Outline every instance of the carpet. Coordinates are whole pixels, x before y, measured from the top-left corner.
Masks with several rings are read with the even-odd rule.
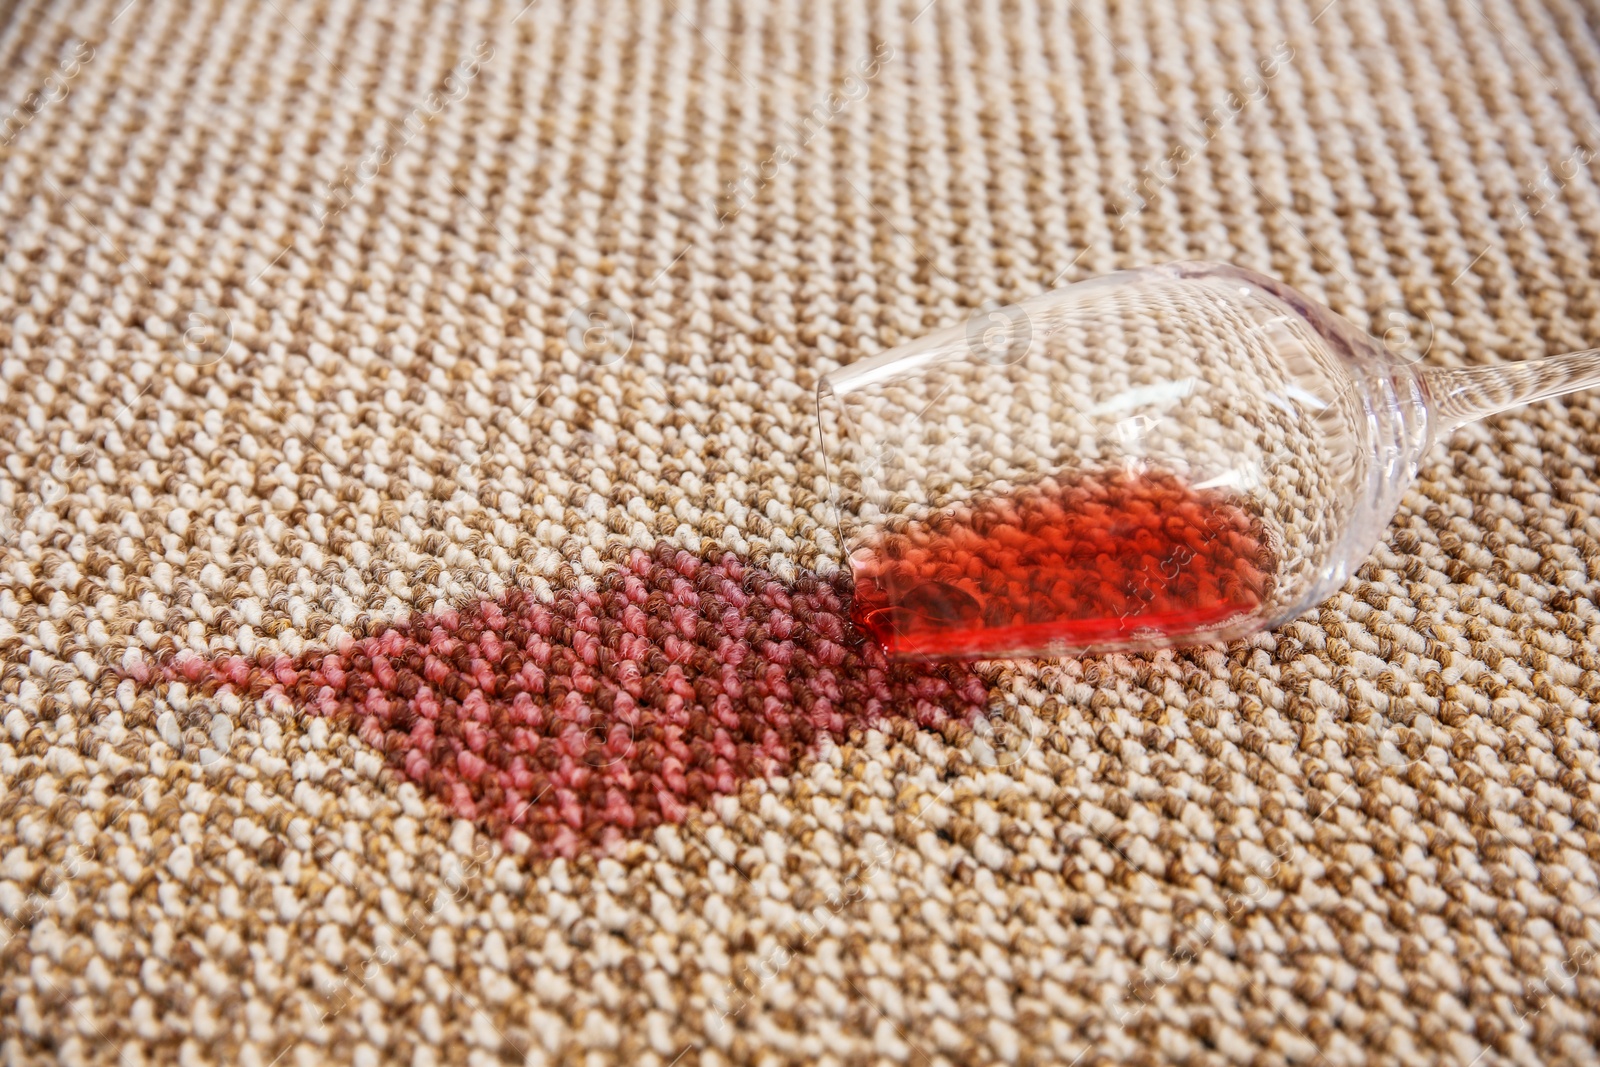
[[[1600,672],[1600,404],[1587,394],[1490,419],[1437,446],[1371,560],[1319,611],[1228,648],[927,667],[891,664],[853,629],[815,434],[815,385],[828,372],[992,307],[1119,267],[1204,257],[1273,274],[1371,329],[1401,358],[1465,367],[1600,344],[1600,12],[1581,0],[926,0],[614,3],[81,0],[10,4],[0,19],[0,1057],[7,1063],[359,1064],[1586,1063],[1600,1059]]]

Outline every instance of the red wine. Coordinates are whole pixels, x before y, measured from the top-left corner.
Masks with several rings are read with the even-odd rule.
[[[1115,471],[1049,479],[1004,496],[989,496],[939,511],[926,519],[888,529],[851,556],[856,586],[852,619],[893,657],[907,659],[1039,653],[1058,654],[1192,636],[1198,639],[1240,616],[1255,612],[1269,593],[1275,565],[1260,518],[1248,508],[1247,498],[1221,489],[1195,489],[1171,473]]]
[[[330,717],[455,817],[471,819],[508,845],[548,857],[615,852],[760,777],[794,774],[825,744],[847,744],[855,731],[905,720],[930,729],[977,722],[988,706],[988,686],[967,665],[892,663],[846,620],[847,581],[798,570],[784,579],[728,552],[705,560],[663,542],[648,553],[637,549],[586,588],[558,587],[548,602],[524,589],[375,625],[373,633],[291,656],[221,654],[209,660],[189,653],[153,665],[137,662],[127,673],[139,683],[182,681],[209,694],[224,686],[240,696],[282,692],[309,714]]]

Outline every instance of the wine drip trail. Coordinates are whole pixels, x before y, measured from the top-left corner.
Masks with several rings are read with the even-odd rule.
[[[225,689],[258,698],[281,691],[307,713],[334,718],[383,755],[391,768],[510,846],[546,856],[572,856],[585,849],[606,851],[736,790],[745,779],[790,773],[823,742],[897,716],[929,728],[969,725],[987,706],[987,685],[967,667],[894,665],[848,622],[849,579],[804,573],[790,584],[729,554],[710,562],[662,544],[649,553],[636,549],[623,567],[602,576],[592,591],[562,590],[547,604],[523,591],[438,613],[419,613],[367,636],[290,658],[182,655],[139,673],[144,681],[182,681],[209,693]]]

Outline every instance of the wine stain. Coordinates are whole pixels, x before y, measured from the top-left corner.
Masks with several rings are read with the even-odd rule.
[[[525,590],[384,625],[368,636],[293,656],[177,655],[144,674],[147,681],[182,681],[208,694],[225,690],[258,699],[280,691],[307,715],[325,716],[343,725],[456,816],[472,820],[507,843],[549,857],[614,849],[740,788],[747,779],[792,773],[826,741],[843,742],[855,731],[904,718],[926,728],[971,725],[988,703],[988,685],[966,665],[895,664],[849,622],[849,576],[822,577],[805,571],[789,582],[729,554],[709,561],[663,544],[648,552],[637,550],[588,590],[562,589],[547,604]]]

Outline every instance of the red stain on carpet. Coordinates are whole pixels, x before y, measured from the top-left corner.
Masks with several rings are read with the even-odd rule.
[[[755,776],[788,774],[826,738],[844,740],[852,730],[902,717],[926,727],[972,720],[987,704],[987,685],[965,666],[892,664],[849,623],[848,578],[826,579],[808,574],[789,584],[730,555],[711,562],[662,545],[652,553],[635,551],[625,566],[602,577],[593,592],[561,591],[548,605],[521,591],[454,610],[415,616],[334,650],[311,651],[295,658],[181,657],[163,667],[165,678],[258,696],[279,688],[307,712],[343,720],[399,772],[463,817],[508,840],[519,830],[537,854],[571,856],[583,849],[604,849],[672,822]]]

